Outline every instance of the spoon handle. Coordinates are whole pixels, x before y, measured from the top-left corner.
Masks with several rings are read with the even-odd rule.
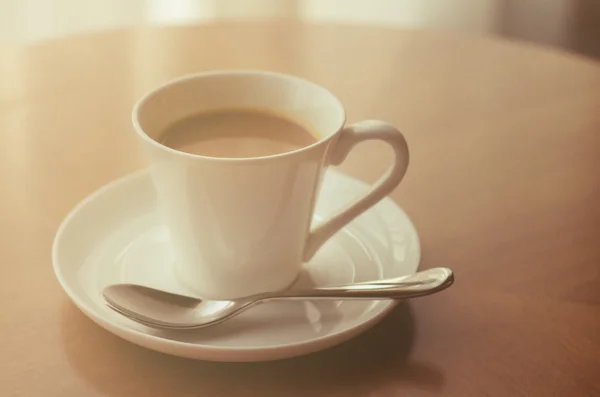
[[[453,284],[454,280],[452,269],[441,267],[421,271],[412,275],[395,278],[377,280],[369,282],[351,284],[302,290],[289,290],[278,293],[276,298],[314,298],[365,299],[406,299],[429,295],[442,290]],[[273,299],[269,297],[264,297],[267,299]]]

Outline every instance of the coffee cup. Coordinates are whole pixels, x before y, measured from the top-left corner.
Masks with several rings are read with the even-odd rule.
[[[176,260],[174,266],[176,277],[194,293],[202,297],[216,299],[236,298],[262,292],[282,290],[290,286],[300,274],[303,264],[311,259],[321,246],[348,223],[383,199],[399,185],[407,169],[409,158],[407,143],[401,132],[386,122],[370,120],[345,125],[345,110],[340,101],[325,88],[301,78],[273,72],[246,70],[225,70],[195,74],[171,81],[151,91],[137,102],[133,110],[133,124],[149,163],[152,180],[156,190],[159,211],[169,232]],[[165,143],[164,135],[173,125],[197,115],[222,112],[228,109],[254,109],[294,120],[315,132],[315,140],[287,151],[234,157],[213,152],[205,154],[184,151]],[[367,194],[329,218],[318,222],[312,220],[324,173],[328,167],[341,164],[355,145],[366,140],[380,140],[390,145],[395,153],[394,160],[388,171]],[[233,147],[230,142],[220,144],[223,150]],[[208,128],[198,128],[196,133],[202,135]]]

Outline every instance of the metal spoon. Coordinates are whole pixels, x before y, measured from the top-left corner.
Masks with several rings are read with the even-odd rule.
[[[216,324],[229,319],[257,304],[265,301],[297,299],[335,299],[339,300],[356,299],[368,299],[372,300],[389,299],[398,300],[419,297],[432,294],[447,288],[453,283],[454,277],[451,269],[441,267],[426,270],[407,276],[338,286],[317,288],[304,290],[290,290],[254,295],[232,300],[209,300],[175,294],[139,285],[127,284],[117,284],[106,287],[103,291],[103,295],[109,307],[133,321],[155,328],[178,329],[194,329]]]

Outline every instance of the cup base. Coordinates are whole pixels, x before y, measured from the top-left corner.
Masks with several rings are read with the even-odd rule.
[[[219,300],[236,299],[252,295],[268,292],[274,292],[286,290],[292,287],[298,280],[302,272],[303,266],[301,265],[296,272],[292,273],[284,278],[265,280],[255,283],[249,282],[248,277],[242,277],[233,286],[233,283],[226,286],[215,283],[205,283],[197,282],[199,277],[191,275],[189,271],[186,271],[185,267],[180,261],[175,261],[172,267],[175,279],[188,291],[198,297],[213,300]]]

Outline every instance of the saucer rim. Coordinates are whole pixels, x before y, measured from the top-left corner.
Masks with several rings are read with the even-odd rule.
[[[115,190],[137,179],[150,178],[149,168],[144,168],[116,178],[93,191],[74,205],[64,218],[57,229],[52,246],[52,260],[54,273],[60,285],[74,305],[95,323],[129,342],[153,350],[165,353],[172,348],[181,349],[191,349],[204,352],[212,355],[216,353],[230,354],[238,352],[243,353],[259,352],[264,353],[285,349],[299,351],[293,354],[281,354],[280,358],[261,359],[255,360],[207,359],[211,361],[235,361],[239,362],[275,360],[313,353],[342,343],[364,332],[377,324],[398,305],[400,301],[382,300],[378,302],[379,308],[373,307],[370,311],[375,313],[369,318],[347,329],[323,335],[296,343],[274,345],[263,347],[240,347],[218,346],[189,342],[180,341],[146,333],[140,330],[130,328],[107,317],[79,297],[63,274],[58,256],[59,246],[64,240],[63,235],[70,224],[86,206],[111,190]],[[416,258],[413,273],[419,270],[421,259],[421,245],[419,235],[412,220],[404,210],[389,196],[383,200],[389,200],[407,220],[415,241],[414,254]],[[339,178],[355,184],[360,184],[366,191],[370,185],[352,176],[337,170],[329,169],[325,172],[334,174]],[[168,353],[170,354],[194,358],[193,354]],[[163,345],[165,349],[156,349],[148,345],[155,344]],[[144,344],[132,341],[132,339],[140,339]],[[122,334],[128,335],[126,339]]]

